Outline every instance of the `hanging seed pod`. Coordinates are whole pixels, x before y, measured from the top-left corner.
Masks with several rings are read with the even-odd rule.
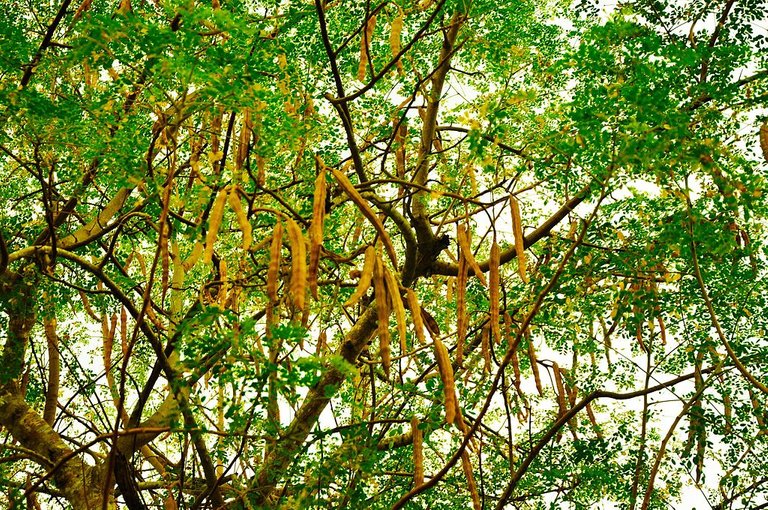
[[[462,458],[462,466],[467,482],[467,486],[473,505],[473,510],[482,510],[482,504],[478,492],[476,483],[473,474],[469,454],[466,450],[462,452],[461,460]]]
[[[491,369],[490,337],[490,329],[487,325],[482,328],[481,335],[481,345],[482,355],[484,360],[484,364],[483,371],[486,373],[490,373]]]
[[[395,59],[401,50],[401,34],[403,26],[403,12],[399,10],[398,14],[392,22],[390,28],[390,35],[389,40],[392,58]],[[398,58],[396,65],[398,72],[402,75],[404,71],[402,62]]]
[[[516,253],[518,261],[518,272],[523,282],[527,283],[528,279],[526,273],[527,262],[526,259],[524,241],[525,241],[523,232],[521,215],[518,200],[511,194],[509,198],[510,203],[513,229]]]
[[[458,224],[457,227],[457,240],[460,250],[460,254],[463,254],[467,261],[468,267],[472,268],[475,275],[480,281],[482,285],[487,287],[487,282],[484,274],[476,260],[471,249],[471,244],[469,235],[464,225]]]
[[[413,449],[414,475],[414,486],[417,487],[424,483],[424,466],[423,443],[423,436],[422,432],[419,428],[419,420],[415,415],[411,420],[411,429]]]
[[[543,396],[544,394],[543,388],[537,364],[536,354],[532,339],[528,333],[528,353],[531,366],[535,381],[536,387],[540,395]]]
[[[759,136],[760,144],[762,152],[764,158],[768,163],[768,121],[764,121],[760,129]]]
[[[303,234],[297,223],[292,219],[287,216],[286,221],[288,237],[291,247],[291,259],[292,267],[290,287],[293,302],[297,309],[303,311],[305,304],[307,272],[306,247]]]
[[[310,255],[308,272],[310,291],[315,300],[318,300],[317,278],[320,254],[323,238],[323,231],[325,211],[326,191],[326,167],[318,157],[317,159],[319,170],[315,183],[313,198],[313,211],[312,222],[310,228]]]
[[[373,280],[377,311],[377,325],[380,344],[380,352],[385,376],[389,379],[391,363],[391,353],[389,323],[390,306],[387,297],[387,292],[383,265],[381,260],[377,253],[375,260]]]
[[[410,288],[406,288],[406,296],[413,322],[415,334],[420,345],[426,345],[426,339],[424,333],[424,323],[422,317],[421,308],[414,291]]]
[[[242,246],[244,251],[248,251],[250,248],[253,240],[252,233],[252,227],[246,213],[241,204],[237,191],[233,190],[229,195],[229,204],[235,214],[238,224],[242,233]]]
[[[229,189],[227,186],[219,190],[210,211],[208,230],[206,234],[205,248],[203,256],[203,260],[206,265],[211,262],[214,249],[214,244],[217,238],[220,227],[223,219],[224,211],[224,206],[226,202]]]
[[[366,293],[371,284],[373,277],[376,258],[376,252],[374,246],[367,246],[365,253],[364,263],[356,289],[352,296],[344,303],[344,306],[352,306]]]
[[[270,257],[267,274],[267,280],[266,284],[267,290],[267,294],[271,303],[276,303],[278,300],[277,292],[279,284],[279,271],[281,260],[281,255],[283,228],[281,223],[277,221],[274,226],[270,250]]]
[[[500,249],[496,241],[494,240],[491,247],[489,262],[489,295],[490,323],[493,340],[496,343],[500,342],[501,337],[500,326],[500,275],[499,271],[500,267]]]
[[[369,49],[371,45],[371,39],[374,31],[376,20],[376,14],[370,16],[367,22],[361,38],[361,42],[360,57],[357,76],[358,81],[365,81],[368,64],[370,60],[370,54]]]
[[[407,328],[405,308],[400,294],[399,285],[395,276],[384,266],[385,281],[388,289],[388,293],[397,322],[398,334],[399,334],[401,355],[407,351],[406,337],[407,333]]]
[[[372,224],[378,233],[392,263],[393,267],[398,267],[395,249],[389,236],[381,221],[362,196],[357,191],[345,174],[331,167],[328,168],[342,189],[357,206],[363,214]]]
[[[441,379],[443,383],[445,414],[445,419],[447,424],[451,424],[455,422],[457,411],[457,404],[455,390],[455,384],[453,370],[447,349],[439,338],[435,338],[433,343],[437,365]]]
[[[459,367],[463,365],[463,354],[468,320],[467,313],[466,294],[467,272],[467,262],[463,254],[460,254],[458,267],[459,265],[457,280],[457,303],[456,307],[457,335],[456,361]]]

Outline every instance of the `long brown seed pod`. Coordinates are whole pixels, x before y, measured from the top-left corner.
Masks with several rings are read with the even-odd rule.
[[[528,353],[532,371],[534,376],[536,387],[540,395],[543,396],[544,394],[543,388],[537,364],[536,354],[532,339],[528,334]]]
[[[277,221],[274,227],[272,237],[270,249],[270,256],[267,274],[267,280],[266,284],[267,290],[267,294],[271,303],[276,303],[278,299],[277,293],[279,282],[279,271],[281,260],[282,239],[283,235],[283,228],[281,222]]]
[[[317,280],[320,252],[323,239],[323,232],[325,212],[326,190],[326,167],[318,157],[317,159],[319,170],[315,183],[313,198],[313,213],[310,231],[310,254],[308,275],[310,291],[316,301],[318,297]]]
[[[225,187],[219,190],[210,211],[208,230],[206,234],[205,248],[203,256],[203,261],[207,264],[211,262],[215,243],[223,219],[224,211],[224,206],[226,202],[229,191],[229,187]]]
[[[424,333],[424,329],[425,327],[422,316],[421,309],[418,299],[414,291],[410,288],[406,288],[406,296],[413,322],[415,334],[421,346],[426,344],[426,339]]]
[[[455,383],[453,370],[447,349],[439,338],[435,338],[433,343],[440,376],[443,383],[445,414],[445,419],[447,424],[451,424],[455,422],[457,414],[457,403],[455,389]]]
[[[383,265],[381,259],[377,254],[375,260],[373,280],[377,311],[377,320],[378,333],[380,344],[380,354],[385,375],[389,379],[391,363],[391,348],[390,343],[389,320],[390,308],[388,299]]]
[[[235,214],[239,226],[242,233],[242,245],[244,252],[249,250],[253,240],[252,233],[252,227],[246,213],[241,204],[237,191],[234,189],[228,196],[230,206]]]
[[[511,210],[512,222],[515,246],[518,262],[518,271],[523,282],[527,283],[528,279],[526,273],[526,268],[527,264],[525,252],[524,237],[522,226],[522,220],[518,200],[511,194],[509,198]]]
[[[360,276],[356,289],[352,296],[344,303],[344,306],[350,306],[355,304],[367,291],[371,284],[374,272],[374,268],[376,259],[376,252],[374,246],[368,246],[366,249],[363,267]]]
[[[494,240],[491,247],[489,262],[489,301],[491,333],[495,343],[499,343],[501,338],[500,325],[500,303],[501,299],[500,294],[500,249],[496,241]]]
[[[460,251],[466,259],[469,267],[471,267],[475,275],[480,281],[482,285],[487,287],[487,281],[484,274],[476,260],[472,251],[469,234],[464,225],[458,223],[457,228],[457,241],[459,245]]]
[[[290,287],[291,294],[294,304],[298,310],[304,310],[306,293],[307,271],[306,248],[304,237],[300,227],[292,218],[286,217],[287,231],[291,248],[291,257],[292,267]]]
[[[397,322],[398,333],[400,341],[400,345],[401,355],[407,351],[406,337],[407,335],[407,326],[405,308],[400,294],[399,285],[394,274],[385,267],[383,267],[388,293]]]
[[[343,190],[372,224],[381,238],[385,248],[392,263],[393,267],[398,267],[396,253],[391,240],[381,221],[362,196],[357,191],[354,186],[344,173],[339,171],[332,167],[328,167],[332,174]]]
[[[418,487],[424,483],[424,466],[423,443],[423,434],[419,427],[419,420],[415,415],[411,420],[411,428],[413,451],[414,473],[414,486]]]

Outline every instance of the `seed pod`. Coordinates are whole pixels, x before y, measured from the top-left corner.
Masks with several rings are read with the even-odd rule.
[[[369,49],[371,44],[371,40],[375,26],[376,20],[376,15],[374,14],[368,18],[361,40],[360,59],[358,70],[357,77],[360,82],[365,80],[367,68],[370,57]]]
[[[537,364],[537,360],[535,350],[532,339],[528,334],[528,352],[529,358],[537,389],[540,395],[543,396],[544,394],[543,388]]]
[[[484,274],[479,265],[474,257],[471,246],[469,235],[464,225],[458,224],[457,227],[457,240],[460,250],[460,255],[463,254],[467,261],[468,267],[471,267],[475,275],[480,281],[482,285],[487,287],[487,282]]]
[[[207,264],[211,262],[215,243],[223,218],[225,204],[229,190],[227,186],[218,191],[210,212],[208,230],[206,234],[205,248],[203,256],[203,261]]]
[[[169,230],[170,224],[166,221],[161,226],[161,230],[159,238],[159,244],[161,268],[161,302],[164,302],[169,287],[170,273],[170,263],[169,240]]]
[[[307,271],[306,248],[303,234],[301,229],[295,221],[289,217],[286,218],[287,231],[291,248],[291,257],[292,267],[290,289],[294,305],[299,310],[304,310],[306,291]]]
[[[556,387],[558,408],[559,408],[559,416],[563,416],[567,411],[566,397],[567,393],[563,383],[562,376],[559,365],[555,362],[553,362],[553,370]]]
[[[490,328],[486,326],[482,328],[481,335],[481,345],[482,355],[484,360],[484,364],[483,371],[490,374],[491,368],[490,339]]]
[[[407,327],[405,309],[400,293],[398,282],[394,274],[384,267],[384,272],[386,284],[388,289],[388,293],[397,322],[401,354],[404,354],[407,350],[406,338],[407,332]]]
[[[312,221],[310,229],[310,245],[309,280],[310,292],[316,301],[318,298],[317,279],[320,251],[323,239],[323,228],[325,211],[326,191],[326,167],[318,157],[317,159],[320,170],[316,179],[313,197],[313,212]]]
[[[392,22],[390,29],[390,35],[389,39],[391,52],[393,60],[401,52],[401,34],[403,26],[403,12],[399,10],[398,14]],[[399,58],[396,63],[399,74],[403,74],[403,65]]]
[[[226,260],[222,258],[219,263],[219,278],[220,282],[219,289],[217,296],[218,303],[221,308],[225,310],[228,296],[228,289],[229,285],[228,280],[227,265]]]
[[[266,284],[267,290],[267,294],[271,303],[276,303],[278,299],[277,293],[279,278],[279,271],[281,260],[282,237],[283,229],[281,223],[277,221],[273,230],[270,252],[270,257],[267,275],[267,280]]]
[[[441,334],[439,326],[434,318],[422,307],[421,310],[421,317],[424,325],[432,338],[439,338]]]
[[[482,504],[477,490],[477,486],[473,474],[469,454],[466,450],[462,452],[461,460],[462,458],[462,466],[467,482],[467,487],[473,503],[473,510],[482,510]]]
[[[761,126],[759,134],[760,144],[764,158],[768,163],[768,121],[764,121]]]
[[[85,311],[87,315],[96,321],[100,320],[90,305],[90,302],[85,292],[81,290],[77,290],[80,297]]]
[[[387,378],[389,378],[391,362],[391,348],[390,343],[389,320],[390,309],[387,294],[383,265],[380,258],[377,253],[375,259],[373,279],[377,311],[377,322],[378,334],[380,342],[380,351],[384,372]]]
[[[331,167],[328,167],[332,174],[343,190],[357,206],[366,218],[371,222],[378,233],[392,263],[393,267],[398,267],[395,250],[391,240],[381,221],[364,199],[357,191],[345,174]]]
[[[196,264],[200,257],[203,253],[204,249],[204,245],[201,241],[196,241],[188,257],[184,260],[183,264],[183,268],[185,272],[190,271]]]
[[[128,352],[128,347],[127,324],[127,311],[125,307],[121,307],[120,322],[120,330],[121,350],[123,357],[127,356]]]
[[[525,241],[523,232],[521,215],[518,202],[514,195],[510,195],[509,199],[510,203],[515,246],[516,253],[518,260],[518,272],[523,282],[527,283],[528,279],[526,273],[526,266],[527,266],[524,241]]]
[[[587,414],[591,424],[598,438],[602,439],[603,437],[602,433],[598,424],[592,408],[591,404],[587,404],[586,407]]]
[[[242,233],[242,246],[244,251],[248,251],[252,243],[252,227],[245,211],[242,206],[236,190],[233,190],[233,192],[229,194],[229,202],[230,206],[234,212],[239,226]]]
[[[426,339],[424,333],[424,325],[421,313],[421,308],[416,295],[412,289],[406,287],[406,297],[413,321],[415,334],[420,345],[426,345]]]
[[[511,358],[511,364],[513,368],[514,379],[513,383],[518,393],[521,397],[525,397],[524,396],[521,390],[521,373],[519,365],[519,358],[517,352],[517,348],[512,349]]]
[[[461,367],[463,363],[463,353],[468,321],[467,312],[466,295],[467,273],[467,263],[466,258],[462,252],[459,257],[457,283],[457,302],[456,306],[457,334],[456,363]]]
[[[414,486],[417,487],[424,483],[424,467],[423,444],[423,436],[422,432],[419,428],[419,420],[415,415],[411,420],[411,429],[413,449],[414,475]]]
[[[500,325],[500,275],[499,271],[500,263],[500,248],[494,239],[491,247],[489,263],[489,281],[490,279],[489,294],[490,322],[493,341],[499,343],[501,338]]]
[[[374,246],[368,246],[365,252],[365,256],[363,268],[361,272],[357,287],[353,294],[344,304],[344,306],[350,306],[355,304],[367,291],[371,284],[374,272],[374,268],[376,259],[376,254]]]
[[[447,424],[451,424],[455,422],[457,413],[457,403],[455,389],[455,384],[453,370],[447,349],[439,338],[434,338],[434,346],[436,359],[444,390],[445,419]]]

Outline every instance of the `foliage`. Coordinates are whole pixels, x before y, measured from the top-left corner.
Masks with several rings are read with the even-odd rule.
[[[585,508],[612,503],[623,509],[681,507],[696,493],[717,508],[752,508],[767,501],[768,381],[765,160],[768,156],[768,125],[762,123],[768,90],[764,2],[635,0],[605,11],[600,3],[464,0],[353,2],[123,0],[111,2],[6,2],[0,47],[0,310],[1,505],[37,508]]]

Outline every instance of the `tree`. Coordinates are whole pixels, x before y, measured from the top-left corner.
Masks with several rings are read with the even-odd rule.
[[[0,180],[0,332],[1,506],[36,508],[465,508],[590,508],[604,501],[626,508],[666,508],[697,487],[717,508],[755,508],[768,498],[766,400],[768,379],[765,166],[756,148],[768,156],[768,124],[759,129],[768,96],[764,2],[636,0],[605,12],[590,4],[440,0],[365,2],[149,1],[4,3],[0,57]]]

